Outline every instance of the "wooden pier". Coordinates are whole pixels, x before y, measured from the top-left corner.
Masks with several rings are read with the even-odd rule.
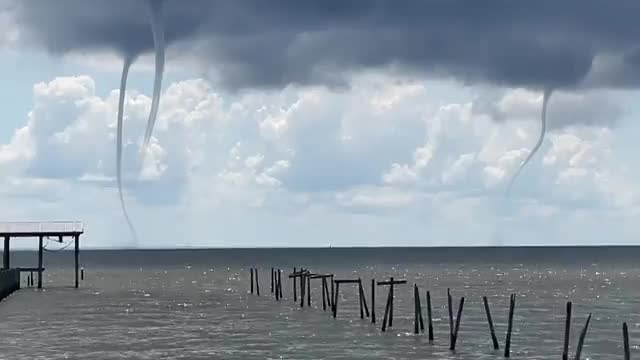
[[[51,239],[62,244],[65,238],[70,238],[74,243],[74,262],[75,276],[74,287],[79,288],[79,267],[80,235],[84,233],[84,226],[82,222],[72,221],[68,222],[0,222],[0,238],[4,238],[3,259],[3,270],[11,269],[11,256],[10,247],[12,239],[34,238],[38,239],[38,260],[37,267],[31,268],[22,268],[18,269],[18,273],[23,272],[36,272],[38,276],[37,283],[38,289],[42,288],[42,276],[44,269],[44,239]]]

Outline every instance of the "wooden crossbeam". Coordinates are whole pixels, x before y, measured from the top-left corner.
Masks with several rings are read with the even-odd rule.
[[[403,279],[401,280],[385,281],[381,281],[377,282],[377,285],[381,286],[383,285],[387,285],[406,284],[407,282],[407,281]]]
[[[362,280],[356,279],[337,279],[333,281],[337,284],[355,283],[358,283]]]

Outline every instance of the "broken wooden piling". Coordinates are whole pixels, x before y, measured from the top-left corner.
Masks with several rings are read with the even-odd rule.
[[[629,337],[627,323],[623,323],[623,337],[624,355],[624,359],[626,360],[630,360],[630,352]]]
[[[426,291],[427,306],[428,326],[428,338],[429,342],[433,342],[434,340],[433,326],[432,317],[432,313],[431,298],[430,291]]]
[[[84,270],[83,266],[80,270],[80,280],[83,281],[84,279]]]
[[[489,305],[488,300],[486,296],[483,296],[483,299],[484,307],[488,322],[494,350],[499,350],[499,345],[498,340],[495,333],[495,330],[491,314]]]
[[[293,291],[293,301],[296,302],[297,302],[297,291],[296,286],[297,288],[296,278],[292,278],[293,287],[292,285]],[[296,272],[296,268],[294,266],[293,270],[293,274],[297,273]],[[291,279],[291,276],[290,277]]]
[[[375,285],[376,287],[375,279],[371,279],[371,315],[372,323],[376,323],[375,310]]]
[[[565,328],[564,339],[562,359],[564,360],[568,360],[569,350],[570,333],[571,325],[572,307],[572,303],[573,302],[569,301],[566,304],[566,311]]]
[[[271,267],[271,274],[270,291],[272,293],[274,293],[275,274],[274,269],[275,268]],[[277,296],[276,294],[276,298],[277,300]]]
[[[422,314],[422,310],[418,286],[414,283],[414,334],[418,334],[424,331],[424,322]]]
[[[510,303],[508,321],[508,328],[505,343],[505,348],[504,357],[508,358],[510,357],[511,339],[512,337],[513,321],[515,306],[516,296],[517,295],[513,294],[510,297]]]
[[[258,270],[256,267],[254,270],[255,275],[256,291],[256,295],[259,296],[260,296],[259,280],[258,275]]]
[[[449,318],[450,330],[450,350],[454,352],[456,344],[462,316],[465,298],[463,297],[460,298],[460,302],[458,307],[457,314],[455,321],[455,328],[454,325],[453,312],[452,301],[452,297],[450,293],[450,289],[447,289],[448,307]]]
[[[250,288],[250,293],[253,294],[254,292],[254,269],[252,268],[250,268],[250,283],[251,281]]]
[[[279,292],[279,299],[281,299],[283,298],[282,289],[282,279],[281,277],[282,271],[283,270],[279,269],[277,271],[277,283],[278,285],[276,290]]]
[[[591,313],[590,313],[582,330],[580,334],[580,335],[575,356],[575,360],[579,360],[581,359],[581,355],[584,344],[585,339],[590,322],[592,315]]]

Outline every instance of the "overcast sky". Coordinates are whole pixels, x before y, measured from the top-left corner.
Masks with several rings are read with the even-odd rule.
[[[562,2],[462,1],[240,1],[168,0],[159,5],[167,40],[166,63],[158,120],[147,156],[141,157],[141,145],[150,108],[154,73],[153,43],[148,2],[95,0],[25,1],[0,0],[0,68],[3,115],[0,124],[0,220],[83,220],[87,224],[83,247],[369,246],[635,244],[640,222],[640,160],[637,155],[640,71],[640,6],[631,1],[612,2],[567,0]],[[133,241],[119,206],[115,176],[116,120],[121,70],[124,57],[134,57],[124,106],[124,197],[140,238]],[[509,181],[539,138],[543,91],[553,90],[548,106],[547,133],[541,149],[522,172],[508,197],[504,195]]]

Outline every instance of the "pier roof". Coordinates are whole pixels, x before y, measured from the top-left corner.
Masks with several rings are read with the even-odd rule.
[[[49,222],[0,222],[0,237],[26,237],[49,236],[74,236],[84,233],[84,224],[79,221],[51,221]]]

